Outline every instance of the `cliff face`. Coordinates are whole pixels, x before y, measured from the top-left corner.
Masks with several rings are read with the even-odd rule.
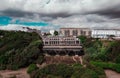
[[[0,69],[17,69],[19,68],[28,66],[29,64],[38,62],[41,63],[42,59],[41,61],[42,56],[41,58],[42,55],[40,54],[41,52],[39,51],[41,51],[38,47],[41,43],[41,41],[39,37],[40,36],[35,33],[30,33],[18,31],[4,31],[0,30]],[[38,60],[39,59],[41,60]]]

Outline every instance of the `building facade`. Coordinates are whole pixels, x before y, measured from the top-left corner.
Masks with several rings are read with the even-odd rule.
[[[88,28],[60,28],[60,33],[65,36],[78,36],[82,35],[87,36],[91,36],[91,30]]]
[[[94,38],[107,38],[111,36],[114,37],[120,37],[120,29],[116,29],[108,28],[100,29],[96,28],[98,29],[92,29],[92,35],[90,35]]]
[[[61,36],[48,36],[43,38],[43,42],[44,46],[43,47],[43,51],[47,53],[48,54],[53,55],[57,54],[61,54],[64,55],[62,54],[67,55],[77,55],[75,54],[80,55],[84,55],[84,52],[79,39],[75,37],[71,37]]]
[[[79,39],[75,37],[71,37],[59,36],[48,36],[50,37],[46,37],[43,39],[44,45],[45,46],[80,46],[80,40]]]

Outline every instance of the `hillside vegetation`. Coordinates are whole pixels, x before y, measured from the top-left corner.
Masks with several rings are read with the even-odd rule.
[[[118,40],[111,41],[107,40],[94,39],[85,37],[86,36],[82,36],[78,37],[81,41],[84,47],[85,52],[84,59],[84,64],[87,66],[85,67],[79,64],[73,64],[69,65],[65,64],[52,64],[40,69],[37,69],[33,71],[31,71],[30,76],[31,74],[31,78],[106,78],[104,71],[104,69],[110,69],[115,71],[120,72],[120,41]]]
[[[80,37],[80,40],[81,38],[83,42],[82,42],[84,46],[85,54],[84,59],[87,65],[88,65],[90,64],[95,66],[98,67],[105,69],[110,69],[120,73],[120,40],[111,40],[113,41],[105,40],[95,39],[83,37]]]
[[[37,33],[30,33],[18,31],[0,31],[0,70],[6,69],[10,69],[15,70],[24,67],[28,67],[28,68],[27,72],[30,74],[31,78],[106,78],[104,71],[104,69],[111,69],[115,71],[120,72],[120,42],[119,40],[115,40],[113,41],[96,39],[88,38],[84,36],[80,36],[78,37],[81,41],[84,47],[85,54],[83,57],[84,62],[84,66],[75,63],[69,64],[65,63],[67,64],[60,63],[47,65],[45,67],[39,68],[35,65],[37,64],[41,64],[44,62],[44,58],[42,49],[43,45],[42,44],[42,40]]]
[[[40,48],[40,47],[42,43],[42,41],[40,37],[35,33],[30,33],[18,31],[4,31],[0,30],[0,70],[5,69],[17,69],[23,67],[27,67],[29,64],[34,63],[41,63],[43,60],[43,55],[40,53],[42,52]]]
[[[92,61],[94,60],[95,61],[110,62],[115,63],[120,63],[120,40],[115,40],[111,41],[107,40],[94,39],[90,38],[84,38],[83,42],[85,53],[85,57],[84,55],[85,59],[85,60],[89,61],[93,60]]]

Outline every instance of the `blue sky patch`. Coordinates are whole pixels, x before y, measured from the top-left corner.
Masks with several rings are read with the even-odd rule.
[[[49,24],[45,22],[32,22],[22,21],[17,19],[17,20],[14,21],[16,22],[12,22],[11,24],[11,22],[13,19],[9,17],[5,16],[0,16],[0,25],[4,25],[13,24],[23,25],[28,26],[48,26]]]
[[[12,18],[5,16],[0,16],[0,25],[8,25],[12,19]]]

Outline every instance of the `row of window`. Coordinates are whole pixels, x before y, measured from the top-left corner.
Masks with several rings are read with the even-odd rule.
[[[91,35],[91,31],[80,31],[81,36],[82,35],[86,35],[88,33],[90,35]],[[65,36],[69,36],[70,34],[70,30],[65,30],[64,32]],[[78,31],[77,30],[73,30],[72,33],[72,35],[77,36],[78,35]]]
[[[69,38],[61,39],[52,38],[48,39],[44,39],[47,40],[58,40],[56,41],[61,40],[76,40],[73,38]]]
[[[78,41],[52,41],[48,42],[44,42],[44,45],[52,45],[56,44],[54,45],[59,44],[57,45],[64,44],[68,44],[73,45],[80,44],[80,42]]]

